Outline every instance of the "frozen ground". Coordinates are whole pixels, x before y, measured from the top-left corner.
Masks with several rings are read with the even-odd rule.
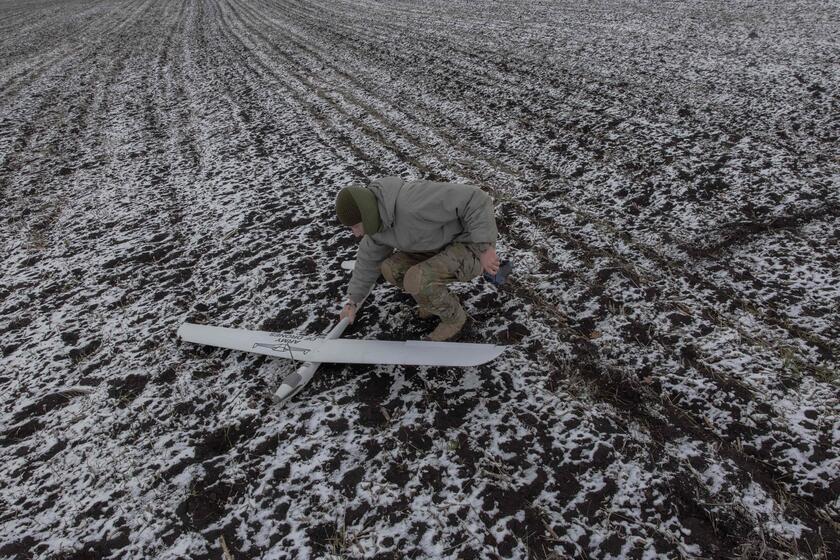
[[[222,539],[234,558],[840,558],[840,427],[838,375],[840,303],[840,8],[835,2],[393,2],[0,0],[0,390],[0,556],[7,558],[222,558]],[[174,332],[184,319],[234,327],[318,332],[330,326],[346,279],[338,264],[354,255],[354,242],[333,218],[332,201],[340,186],[387,174],[475,183],[496,197],[501,253],[517,262],[516,279],[500,291],[480,282],[456,287],[475,321],[466,339],[509,344],[502,359],[473,370],[326,366],[287,409],[274,409],[264,396],[292,364],[179,343]],[[379,285],[367,310],[347,337],[415,338],[434,326],[416,319],[406,297]]]

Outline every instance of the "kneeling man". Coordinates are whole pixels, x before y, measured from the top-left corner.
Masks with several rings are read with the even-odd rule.
[[[495,276],[500,266],[495,247],[497,232],[492,198],[476,186],[462,184],[425,181],[405,181],[398,177],[386,177],[372,181],[367,187],[355,186],[342,188],[336,199],[336,212],[341,223],[350,228],[355,236],[361,238],[354,270],[347,290],[347,302],[339,315],[354,320],[357,306],[368,293],[381,273],[388,282],[411,294],[417,302],[419,317],[438,316],[441,323],[425,338],[435,341],[445,341],[454,338],[464,326],[467,316],[457,297],[448,290],[447,283],[469,281],[485,272]]]

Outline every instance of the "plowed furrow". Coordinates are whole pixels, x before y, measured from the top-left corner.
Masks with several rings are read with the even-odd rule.
[[[637,251],[660,266],[651,271],[656,275],[677,272],[684,276],[689,276],[693,279],[699,277],[685,259],[674,260],[661,250],[655,249],[628,236],[626,228],[617,228],[590,212],[551,191],[552,204],[561,203],[572,209],[575,217],[582,218],[598,226],[601,234],[607,237],[600,243],[604,247],[616,246],[625,248],[624,254],[616,257],[623,261],[624,266],[636,266],[640,257]],[[834,349],[831,343],[806,328],[799,327],[781,312],[771,307],[762,311],[759,317],[770,325],[788,330],[793,338],[803,338],[798,344],[814,345],[822,351],[831,353]],[[734,301],[740,312],[755,313],[759,308],[754,301],[741,297],[728,286],[718,286],[703,278],[704,287],[720,292],[728,293],[730,301]],[[530,167],[541,172],[543,177],[551,177],[556,170],[553,166],[545,167],[530,161],[530,154],[524,153],[518,156],[521,160],[516,167],[523,169]],[[480,130],[486,130],[486,123],[477,124],[471,133],[481,135]],[[485,153],[498,153],[498,145],[485,145]],[[551,113],[545,113],[542,117],[543,122],[553,121]],[[400,98],[413,95],[410,91],[400,91]],[[533,136],[533,131],[523,131],[527,137]],[[425,105],[425,100],[418,100],[417,107]],[[464,137],[463,132],[448,135]],[[579,242],[584,243],[592,241],[579,238]],[[445,67],[446,61],[435,61]],[[632,248],[635,252],[627,253],[626,248]],[[545,143],[551,143],[550,138],[545,138]],[[371,83],[383,80],[375,78]],[[408,54],[404,64],[408,64]],[[657,239],[657,243],[662,243],[662,239]],[[527,190],[528,180],[525,184]]]
[[[354,122],[357,122],[363,129],[366,125],[364,123],[360,122],[351,115],[355,113],[354,109],[349,109],[342,112],[346,117]],[[693,310],[696,314],[698,311],[700,315],[708,314],[711,315],[715,315],[715,313],[711,310],[706,311],[701,305],[699,309],[692,305]],[[622,262],[616,264],[624,270],[631,270],[630,263]],[[669,306],[663,310],[663,313],[666,312],[672,313],[677,310],[674,306]],[[740,384],[737,380],[733,379],[729,379],[727,382],[731,384]],[[706,370],[708,378],[712,374],[708,373],[713,370],[707,367]],[[476,177],[466,173],[466,176],[471,179],[475,179]],[[719,374],[715,374],[719,381],[723,382]],[[419,146],[419,144],[416,140],[413,142],[415,146]],[[721,324],[721,321],[718,319],[715,323]],[[651,278],[647,278],[648,282],[652,282]],[[679,354],[675,357],[680,358],[682,357]],[[590,257],[595,256],[590,253]],[[379,134],[378,132],[374,132],[374,134]],[[398,134],[401,131],[397,130]],[[321,86],[324,87],[330,87],[328,86]],[[290,58],[286,60],[292,60]],[[383,123],[387,125],[389,123]],[[381,118],[377,120],[382,120]],[[546,225],[550,227],[547,223]],[[363,109],[366,107],[362,107]]]
[[[0,220],[0,425],[0,557],[224,557],[325,557],[548,558],[565,557],[714,558],[720,557],[833,558],[838,551],[837,324],[837,214],[829,146],[836,136],[837,79],[831,72],[834,6],[775,2],[677,5],[560,2],[215,0],[69,0],[5,0],[0,18]],[[461,340],[507,345],[501,357],[474,369],[324,364],[305,390],[281,410],[264,398],[297,363],[185,343],[175,333],[183,321],[279,332],[323,333],[334,323],[349,278],[337,264],[355,257],[357,243],[335,221],[334,196],[339,187],[385,174],[477,184],[495,197],[500,254],[515,261],[514,275],[499,289],[485,281],[452,285],[472,319]],[[387,286],[377,286],[345,338],[414,340],[434,325],[416,318],[412,298]]]
[[[712,389],[709,395],[713,395],[715,391],[728,387],[737,387],[740,391],[744,392],[748,399],[752,396],[750,389],[739,383],[735,380],[723,378],[712,369],[706,366],[698,366],[701,374],[705,374],[707,381],[723,385],[711,385],[717,389]],[[739,436],[738,427],[734,425],[730,428],[735,431],[731,433],[726,432],[718,433],[718,437],[730,438],[733,442],[736,438],[736,432]],[[361,125],[361,129],[365,130],[365,124],[361,123],[350,114],[346,112],[342,112],[344,118],[348,119]],[[705,425],[702,412],[698,409],[693,412],[694,415],[697,415],[698,425]],[[382,142],[382,135],[374,131],[371,136],[379,142]],[[291,61],[292,57],[287,55],[285,60]],[[305,85],[309,85],[307,79],[302,79]],[[708,402],[714,402],[714,398],[709,398]],[[309,86],[314,89],[318,90],[318,86]],[[392,143],[392,149],[400,150],[398,148],[394,148]],[[773,479],[769,475],[766,479]],[[730,409],[729,404],[725,408]],[[298,74],[298,79],[301,79]],[[731,407],[733,409],[738,407]],[[719,406],[723,406],[721,403]]]
[[[6,70],[3,74],[9,74],[0,85],[0,98],[12,99],[26,97],[20,94],[37,83],[57,84],[61,81],[49,75],[57,73],[66,72],[66,68],[72,68],[91,53],[95,53],[108,44],[108,40],[153,6],[153,0],[133,0],[122,10],[114,10],[99,17],[92,17],[68,39],[49,50],[38,49],[35,60],[28,58],[23,60],[18,64]]]

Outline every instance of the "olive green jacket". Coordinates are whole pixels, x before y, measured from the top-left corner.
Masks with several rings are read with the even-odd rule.
[[[378,232],[364,235],[358,250],[356,263],[348,288],[348,298],[357,303],[365,297],[379,277],[381,263],[391,255],[395,249],[403,252],[437,252],[453,242],[463,243],[478,255],[494,244],[498,237],[492,198],[476,186],[453,183],[445,183],[421,180],[415,181],[405,181],[399,177],[386,177],[372,181],[367,187],[376,196],[380,216],[381,226]]]

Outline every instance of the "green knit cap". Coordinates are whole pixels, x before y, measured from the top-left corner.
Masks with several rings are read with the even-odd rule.
[[[377,202],[375,195],[365,187],[357,186],[351,186],[341,189],[336,198],[336,212],[341,223],[347,227],[362,222],[365,234],[374,234],[380,229],[380,220]]]

